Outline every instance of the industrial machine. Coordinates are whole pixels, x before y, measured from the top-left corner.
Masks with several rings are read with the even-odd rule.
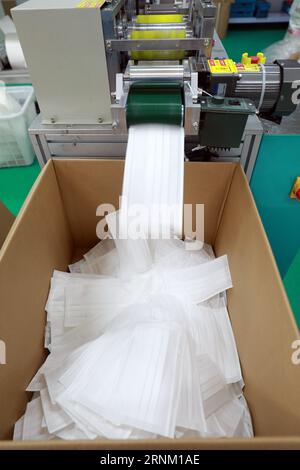
[[[190,159],[218,157],[225,151],[239,149],[246,140],[249,123],[257,127],[258,115],[279,122],[281,118],[293,112],[296,106],[292,99],[295,81],[300,78],[300,65],[295,61],[279,61],[269,65],[262,53],[252,58],[244,54],[240,64],[236,64],[224,54],[216,55],[214,29],[217,8],[211,0],[44,0],[30,0],[11,11],[13,16],[41,110],[42,122],[31,129],[34,145],[42,163],[56,153],[49,150],[52,143],[62,144],[59,156],[63,156],[63,146],[71,143],[74,147],[83,142],[87,144],[102,143],[92,156],[120,156],[122,144],[126,145],[128,130],[131,125],[152,122],[184,125],[186,140],[186,154]],[[248,141],[248,152],[258,148],[262,132],[258,132],[259,141]]]

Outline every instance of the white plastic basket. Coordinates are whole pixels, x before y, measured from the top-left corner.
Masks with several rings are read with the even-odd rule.
[[[6,93],[10,95],[21,105],[21,109],[19,112],[10,114],[0,115],[0,167],[8,167],[28,165],[32,164],[35,157],[35,155],[28,132],[28,129],[36,115],[34,91],[32,87],[28,86],[13,86],[11,87],[6,87]]]

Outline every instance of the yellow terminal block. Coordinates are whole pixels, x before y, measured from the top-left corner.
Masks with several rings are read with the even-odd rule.
[[[251,57],[249,57],[247,52],[243,53],[242,56],[241,63],[244,65],[250,65],[251,63]]]
[[[262,52],[258,52],[257,55],[258,59],[259,59],[258,63],[261,64],[265,64],[266,62],[266,57]]]
[[[136,19],[136,23],[141,24],[145,24],[176,23],[182,23],[183,21],[183,15],[179,14],[163,14],[157,15],[153,14],[150,14],[146,15],[137,15]]]
[[[255,55],[257,56],[250,56],[249,58],[249,54],[246,52],[242,54],[242,56],[241,63],[246,66],[254,64],[265,64],[266,62],[266,56],[261,52],[259,52]]]
[[[298,199],[300,202],[300,177],[297,177],[293,186],[292,190],[290,194],[290,198],[294,199]]]

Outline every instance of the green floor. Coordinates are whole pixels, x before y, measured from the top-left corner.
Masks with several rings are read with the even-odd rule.
[[[300,291],[299,287],[300,271],[300,250],[299,250],[284,278],[284,285],[292,307],[299,329],[300,329]]]
[[[300,267],[300,202],[289,197],[291,189],[297,176],[300,176],[300,160],[299,156],[300,140],[300,135],[265,135],[263,139],[251,181],[251,188],[280,272],[286,288],[297,322],[300,329],[299,279]]]
[[[17,215],[31,187],[40,171],[39,163],[36,161],[31,165],[26,167],[4,168],[0,168],[0,199],[14,215]]]
[[[273,43],[282,39],[286,31],[286,26],[275,27],[270,27],[267,29],[256,28],[252,30],[244,29],[236,29],[230,30],[222,42],[230,58],[236,61],[240,61],[243,53],[247,52],[251,55],[255,55],[256,53],[261,51]]]

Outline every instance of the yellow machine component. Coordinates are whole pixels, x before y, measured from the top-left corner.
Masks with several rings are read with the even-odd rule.
[[[259,72],[261,69],[259,64],[249,64],[237,63],[236,66],[237,72]]]
[[[211,59],[207,61],[209,66],[211,74],[229,74],[243,72],[260,72],[260,65],[257,63],[236,63],[230,59]]]
[[[248,65],[251,64],[251,56],[250,58],[247,52],[244,52],[242,55],[241,63],[244,65]]]
[[[216,73],[217,74],[222,74],[220,73],[229,74],[236,73],[237,71],[236,65],[234,61],[230,59],[209,59],[208,62],[209,67],[212,74]]]
[[[297,177],[292,189],[291,193],[290,194],[290,198],[295,199],[296,199],[300,200],[300,177]]]
[[[141,24],[149,24],[168,23],[182,23],[183,21],[183,15],[179,14],[170,14],[154,15],[148,14],[150,15],[137,15],[136,19],[136,23]]]
[[[186,37],[186,32],[183,28],[182,30],[163,29],[163,26],[161,30],[153,29],[144,30],[134,29],[131,32],[131,39],[139,40],[140,39],[181,39]],[[131,55],[133,60],[182,60],[185,55],[185,51],[133,51]],[[139,24],[154,24],[175,23],[183,23],[183,15],[173,14],[175,15],[138,15],[136,22]]]
[[[266,62],[266,56],[261,52],[259,52],[255,55],[257,56],[249,56],[247,52],[246,52],[242,54],[242,58],[241,63],[246,66],[258,64],[265,64]]]
[[[259,63],[261,64],[265,64],[266,62],[266,57],[262,52],[258,52],[257,55],[257,56],[259,59]]]
[[[230,59],[211,59],[207,61],[209,66],[211,74],[229,74],[243,72],[259,72],[261,68],[259,63],[236,63]]]
[[[77,8],[100,8],[105,2],[105,0],[83,0],[78,3]]]

